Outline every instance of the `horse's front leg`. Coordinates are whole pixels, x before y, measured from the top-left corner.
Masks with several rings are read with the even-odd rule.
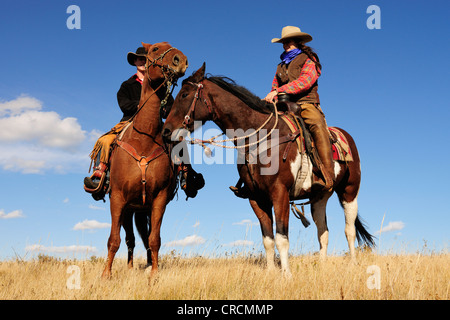
[[[268,270],[272,270],[275,269],[274,259],[275,257],[275,244],[273,231],[273,227],[272,206],[269,202],[265,201],[250,199],[249,202],[256,215],[259,220],[261,228],[263,239],[263,244],[266,252],[267,266]]]
[[[108,255],[105,267],[101,278],[107,279],[111,277],[111,270],[113,262],[115,255],[119,248],[121,239],[120,236],[120,230],[122,222],[123,217],[124,201],[119,197],[112,195],[110,200],[111,222],[111,230],[107,245],[108,249]]]
[[[150,275],[150,278],[152,278],[157,274],[158,268],[158,257],[159,251],[161,244],[160,231],[161,225],[167,202],[167,192],[163,190],[153,201],[152,205],[150,223],[151,227],[150,232],[148,244],[151,251],[151,255],[152,267]]]
[[[290,278],[291,272],[289,266],[288,256],[289,254],[289,241],[288,237],[289,221],[289,196],[285,186],[280,185],[274,187],[271,196],[273,203],[276,222],[276,228],[275,243],[280,254],[281,266],[284,275]]]

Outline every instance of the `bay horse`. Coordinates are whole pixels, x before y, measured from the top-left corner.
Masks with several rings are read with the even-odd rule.
[[[158,267],[158,253],[161,245],[160,230],[166,206],[173,197],[176,184],[176,177],[172,163],[162,139],[161,133],[163,124],[160,115],[161,102],[167,99],[170,93],[170,87],[178,78],[183,76],[188,66],[187,58],[183,53],[166,42],[152,44],[142,43],[147,52],[146,70],[138,110],[128,128],[123,131],[116,141],[116,146],[111,155],[110,178],[110,196],[111,230],[107,245],[108,255],[102,278],[111,278],[111,268],[116,253],[120,245],[120,229],[123,224],[128,237],[135,238],[132,234],[132,212],[135,211],[137,215],[147,211],[147,216],[139,218],[141,226],[148,217],[149,225],[148,245],[151,252],[151,260],[152,264],[151,275],[156,274]]]
[[[345,214],[345,232],[351,256],[355,258],[355,236],[369,246],[374,246],[373,239],[358,217],[357,198],[360,186],[361,171],[359,155],[353,139],[346,131],[339,129],[348,141],[354,161],[349,162],[335,161],[335,169],[336,181],[331,190],[320,192],[312,190],[312,168],[311,161],[307,155],[303,156],[297,149],[296,143],[277,143],[274,139],[266,142],[278,147],[278,152],[271,152],[271,162],[278,161],[278,170],[272,174],[263,174],[263,169],[267,169],[271,165],[259,158],[251,163],[248,159],[245,163],[238,163],[239,175],[249,192],[249,202],[260,222],[268,269],[274,269],[275,243],[279,252],[283,274],[290,276],[288,257],[289,244],[288,235],[290,200],[310,199],[312,216],[317,228],[317,233],[320,245],[320,258],[326,257],[328,242],[328,231],[326,219],[326,204],[332,193],[336,192]],[[166,141],[178,141],[183,139],[185,134],[194,130],[194,119],[204,122],[211,120],[237,145],[238,129],[242,129],[240,135],[247,143],[250,135],[242,137],[242,134],[263,126],[268,130],[277,129],[280,141],[292,133],[284,121],[277,121],[275,106],[267,104],[246,89],[237,85],[230,79],[223,77],[205,77],[205,63],[201,68],[184,81],[163,127],[163,136]],[[307,165],[305,175],[300,183],[298,179],[298,174],[303,165]],[[209,139],[201,143],[211,143],[214,139]],[[274,218],[276,226],[274,237],[273,224]],[[268,120],[268,114],[272,114],[272,118]],[[273,219],[272,207],[275,215]]]

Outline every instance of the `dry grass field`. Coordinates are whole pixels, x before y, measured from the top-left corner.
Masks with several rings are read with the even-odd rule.
[[[160,271],[157,277],[149,282],[143,266],[145,260],[137,260],[133,270],[127,270],[125,259],[116,259],[113,268],[113,279],[105,281],[100,278],[104,263],[103,259],[94,258],[90,260],[81,261],[61,260],[47,256],[41,256],[31,261],[23,261],[17,260],[0,262],[0,299],[80,299],[84,300],[99,299],[191,299],[195,300],[216,299],[249,299],[253,300],[266,299],[293,299],[297,300],[316,299],[415,299],[448,300],[450,287],[450,257],[449,253],[400,255],[378,255],[368,252],[360,252],[355,263],[345,256],[331,256],[321,262],[316,255],[294,256],[290,259],[292,278],[283,277],[280,270],[268,272],[265,267],[265,259],[261,257],[248,257],[238,256],[222,258],[182,257],[172,254],[161,256]]]

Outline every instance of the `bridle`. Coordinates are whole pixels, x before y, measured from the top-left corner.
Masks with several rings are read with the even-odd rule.
[[[195,92],[194,98],[187,113],[184,118],[182,125],[186,130],[191,119],[191,117],[195,109],[198,100],[202,100],[203,102],[207,107],[209,114],[210,118],[213,119],[214,117],[212,106],[203,96],[203,90],[204,86],[202,82],[206,79],[204,79],[199,82],[200,83],[186,82],[187,83],[196,87],[197,87],[196,94]]]
[[[211,144],[219,147],[233,149],[239,149],[249,147],[259,143],[262,141],[267,139],[274,131],[278,124],[278,112],[277,107],[274,101],[274,111],[258,129],[248,135],[226,139],[220,140],[214,140],[219,137],[225,135],[225,133],[222,133],[207,140],[197,139],[185,140],[191,144],[198,144],[202,146],[205,150],[210,153],[211,151],[207,151],[209,149],[205,144]],[[209,114],[209,119],[214,120],[218,118],[218,116],[214,111],[211,104],[203,97],[203,91],[204,86],[202,82],[207,78],[203,78],[199,83],[194,83],[189,81],[185,83],[198,87],[197,88],[196,93],[188,111],[184,118],[182,124],[183,128],[189,132],[188,127],[190,121],[193,113],[195,109],[196,104],[198,100],[202,100],[207,107]],[[222,144],[228,142],[237,142],[241,140],[244,140],[255,135],[262,129],[266,126],[273,116],[275,116],[275,121],[273,126],[269,132],[262,138],[258,140],[251,143],[239,145],[229,146]]]
[[[141,172],[142,196],[144,206],[146,202],[146,174],[149,164],[154,160],[161,156],[165,153],[168,154],[166,146],[158,145],[149,156],[141,156],[132,145],[125,141],[121,140],[122,135],[120,138],[116,140],[116,144],[122,149],[129,154],[132,158],[136,160],[137,164]],[[163,85],[167,85],[166,95],[163,101],[161,101],[161,106],[166,102],[171,93],[170,88],[177,79],[175,76],[177,72],[167,65],[162,64],[163,59],[166,54],[175,48],[171,47],[160,55],[157,59],[150,60],[147,54],[146,59],[147,59],[145,67],[149,82],[150,84],[152,80],[149,75],[148,68],[152,66],[160,67],[164,76],[164,80],[145,101],[138,109],[131,119],[133,119],[144,106],[151,96],[157,92]],[[133,122],[133,129],[142,134],[143,133],[136,129]],[[161,63],[157,62],[161,59]],[[168,69],[168,74],[165,73]]]
[[[147,53],[146,58],[146,62],[145,67],[146,73],[149,83],[150,83],[154,80],[150,78],[149,67],[157,67],[161,68],[163,76],[164,76],[164,80],[144,102],[141,106],[139,106],[136,112],[133,117],[134,118],[144,106],[151,96],[157,92],[161,87],[165,85],[167,86],[166,93],[163,100],[161,102],[161,109],[167,104],[168,97],[172,94],[175,87],[177,83],[176,71],[168,65],[163,65],[163,59],[167,53],[177,48],[171,47],[165,51],[160,55],[156,58],[151,58]],[[158,62],[160,59],[160,63]]]
[[[204,87],[203,83],[202,83],[204,79],[198,83],[188,82],[187,83],[196,87],[197,87],[196,94],[195,92],[194,98],[186,115],[185,116],[182,124],[185,129],[187,129],[187,127],[191,119],[191,117],[195,109],[198,100],[202,100],[202,98],[205,105],[206,105],[210,114],[212,114],[212,109],[210,105],[204,97],[203,99],[203,90],[202,90]]]
[[[163,59],[167,53],[168,53],[172,50],[176,49],[175,47],[171,47],[164,52],[158,57],[154,59],[146,55],[146,61],[145,68],[147,72],[147,76],[149,81],[152,81],[149,74],[148,69],[149,67],[156,66],[161,68],[163,72],[163,74],[165,78],[165,83],[168,79],[172,79],[176,73],[177,72],[168,65],[166,65],[162,64],[163,60]],[[165,71],[169,71],[167,76]],[[161,61],[160,63],[157,61]]]

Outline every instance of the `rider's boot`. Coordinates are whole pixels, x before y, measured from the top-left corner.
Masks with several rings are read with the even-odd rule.
[[[179,173],[181,170],[180,185],[188,199],[189,197],[193,198],[197,195],[198,191],[204,187],[205,183],[203,176],[195,171],[190,164],[186,164],[182,163],[179,167]]]
[[[86,191],[90,191],[91,192],[95,191],[99,188],[101,183],[103,183],[104,180],[106,175],[107,166],[104,162],[100,162],[98,166],[94,168],[94,170],[93,174],[89,177],[85,177],[84,180],[84,184]]]
[[[315,190],[323,189],[328,191],[332,189],[334,182],[335,178],[334,167],[334,162],[333,162],[331,145],[327,128],[319,125],[312,125],[309,127],[319,159],[318,164],[322,177],[320,178],[314,175],[312,188],[317,189]]]
[[[237,197],[244,198],[249,198],[248,190],[243,182],[241,178],[239,178],[239,179],[235,186],[230,186],[229,188]]]

